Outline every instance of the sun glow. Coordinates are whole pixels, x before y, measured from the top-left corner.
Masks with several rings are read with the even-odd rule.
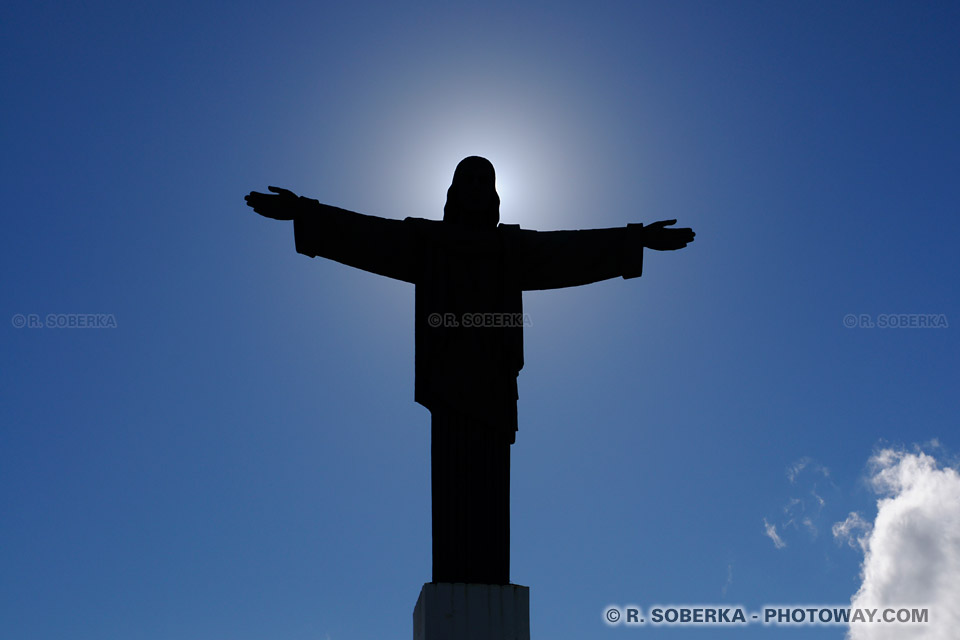
[[[535,184],[539,182],[537,174],[545,159],[534,156],[537,146],[508,130],[498,129],[491,123],[479,124],[468,127],[440,126],[434,121],[434,130],[422,139],[411,169],[420,175],[411,182],[419,186],[413,195],[415,200],[440,215],[457,164],[465,157],[473,155],[485,157],[493,164],[496,171],[496,187],[501,200],[501,221],[531,227],[536,221],[536,207]]]
[[[399,132],[394,131],[395,145],[405,159],[403,166],[393,168],[398,172],[396,188],[410,208],[408,215],[439,219],[456,165],[467,156],[481,156],[490,160],[496,170],[501,222],[520,225],[526,228],[560,228],[575,216],[567,218],[564,204],[569,198],[567,191],[573,188],[575,171],[569,162],[575,157],[570,133],[572,126],[545,108],[539,111],[528,106],[503,107],[510,101],[500,101],[494,96],[486,96],[478,103],[444,105],[426,101],[416,105],[410,105],[396,116],[407,124]],[[430,105],[428,111],[421,110],[424,104]]]

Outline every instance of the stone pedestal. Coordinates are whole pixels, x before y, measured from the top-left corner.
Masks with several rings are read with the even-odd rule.
[[[499,585],[452,583],[428,583],[423,586],[414,611],[414,640],[529,640],[529,588],[513,584]]]

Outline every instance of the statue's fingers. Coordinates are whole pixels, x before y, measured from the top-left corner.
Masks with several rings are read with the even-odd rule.
[[[259,197],[248,197],[246,200],[246,204],[253,209],[258,213],[262,213],[265,210],[269,208],[269,204],[267,200],[265,200],[266,196],[265,197],[261,193]]]
[[[274,193],[281,196],[294,196],[293,192],[287,189],[274,186],[268,186],[269,190]]]
[[[672,220],[665,220],[654,222],[646,227],[653,227],[658,229],[662,229],[667,226],[677,223],[676,219]]]

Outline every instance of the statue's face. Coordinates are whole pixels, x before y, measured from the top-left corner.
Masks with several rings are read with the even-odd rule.
[[[490,207],[495,189],[495,179],[481,171],[471,171],[458,180],[458,186],[462,198],[461,203],[464,209],[472,213],[482,212]]]
[[[450,195],[454,197],[456,209],[462,217],[458,221],[462,223],[485,225],[490,223],[491,212],[498,212],[499,202],[495,186],[496,180],[494,168],[488,160],[480,157],[473,156],[464,159],[458,165],[454,174]],[[499,218],[498,213],[494,213],[495,218]],[[493,220],[494,226],[497,220]]]

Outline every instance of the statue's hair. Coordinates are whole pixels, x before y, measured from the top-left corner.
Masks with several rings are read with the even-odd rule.
[[[456,167],[451,185],[447,192],[447,199],[444,209],[444,222],[463,223],[487,227],[495,227],[499,222],[500,215],[499,211],[500,199],[495,186],[496,179],[494,167],[487,159],[477,156],[470,156],[462,160]],[[488,208],[479,214],[466,211],[463,207],[463,183],[466,178],[478,176],[489,186],[490,196],[490,204]]]

